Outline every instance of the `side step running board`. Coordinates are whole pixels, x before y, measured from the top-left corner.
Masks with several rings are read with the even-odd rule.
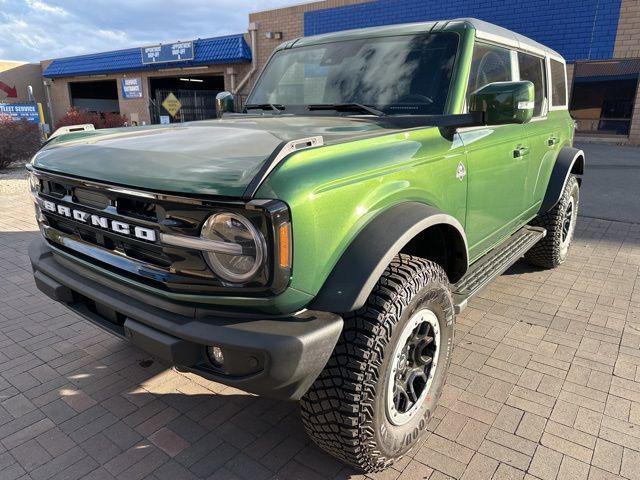
[[[463,278],[453,286],[452,292],[456,313],[462,311],[466,306],[468,300],[486,286],[490,281],[504,272],[520,258],[547,233],[545,229],[540,227],[525,226],[473,264]]]

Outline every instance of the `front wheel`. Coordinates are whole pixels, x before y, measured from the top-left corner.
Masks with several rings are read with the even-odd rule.
[[[446,274],[438,264],[419,258],[401,254],[396,257],[384,272],[363,308],[346,316],[344,330],[326,367],[300,402],[303,423],[308,434],[320,447],[349,464],[368,472],[380,471],[399,459],[421,440],[443,388],[453,346],[454,308]]]
[[[547,235],[529,250],[525,255],[525,260],[534,265],[545,268],[554,268],[562,264],[568,256],[569,248],[573,239],[578,214],[579,200],[579,184],[577,179],[574,175],[570,175],[567,181],[558,204],[548,212],[535,218],[530,224],[547,229]]]

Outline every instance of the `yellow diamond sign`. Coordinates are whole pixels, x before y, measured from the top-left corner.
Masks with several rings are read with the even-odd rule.
[[[173,93],[169,93],[169,94],[165,99],[162,104],[162,105],[168,112],[172,117],[175,117],[181,107],[181,104],[177,98]]]

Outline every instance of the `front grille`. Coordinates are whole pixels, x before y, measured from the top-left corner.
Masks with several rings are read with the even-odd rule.
[[[158,215],[156,210],[156,206],[154,203],[150,202],[127,198],[120,198],[117,200],[116,209],[118,214],[153,222],[158,222]]]
[[[259,208],[247,209],[244,203],[229,201],[221,202],[151,194],[105,185],[45,173],[37,171],[37,175],[40,179],[41,190],[37,195],[45,237],[52,246],[69,254],[120,274],[170,291],[194,293],[213,293],[272,294],[269,287],[271,269],[267,268],[251,283],[241,287],[227,284],[212,273],[199,250],[160,244],[159,239],[161,233],[198,236],[206,219],[217,210],[233,211],[237,210],[250,218],[268,239],[272,228],[267,217]],[[124,222],[132,228],[139,227],[155,232],[155,241],[150,241],[104,228],[99,224],[92,224],[88,219],[93,215],[111,221]],[[46,200],[56,205],[54,211],[43,207]],[[79,210],[87,220],[82,222],[73,217]],[[60,206],[69,209],[66,216],[56,209]]]
[[[101,193],[93,191],[80,188],[72,188],[73,196],[75,202],[81,205],[87,206],[101,210],[107,208],[110,204],[110,199],[105,195]]]
[[[159,267],[167,269],[171,267],[172,262],[169,256],[165,253],[161,247],[152,245],[147,245],[142,242],[135,242],[130,239],[107,233],[97,228],[86,227],[77,223],[48,212],[43,212],[49,226],[58,231],[75,236],[87,243],[98,246],[106,250],[116,253],[124,253],[127,257]]]

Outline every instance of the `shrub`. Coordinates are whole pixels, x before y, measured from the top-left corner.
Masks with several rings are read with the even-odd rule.
[[[55,126],[55,129],[65,126],[84,124],[93,124],[96,129],[119,127],[124,126],[127,120],[126,116],[115,113],[105,113],[101,114],[84,110],[80,110],[71,107],[64,116],[59,119]]]
[[[122,115],[115,113],[105,113],[102,117],[102,127],[95,127],[98,128],[109,128],[120,127],[124,126],[127,121],[126,115]]]
[[[99,128],[97,123],[100,123],[100,119],[98,115],[87,111],[70,108],[64,116],[59,119],[55,126],[55,130],[63,126],[68,126],[82,124],[93,124],[95,128]]]
[[[0,170],[5,168],[13,162],[22,161],[28,161],[31,156],[35,154],[41,144],[41,137],[38,125],[29,122],[25,120],[15,121],[8,117],[4,117],[0,116]]]

